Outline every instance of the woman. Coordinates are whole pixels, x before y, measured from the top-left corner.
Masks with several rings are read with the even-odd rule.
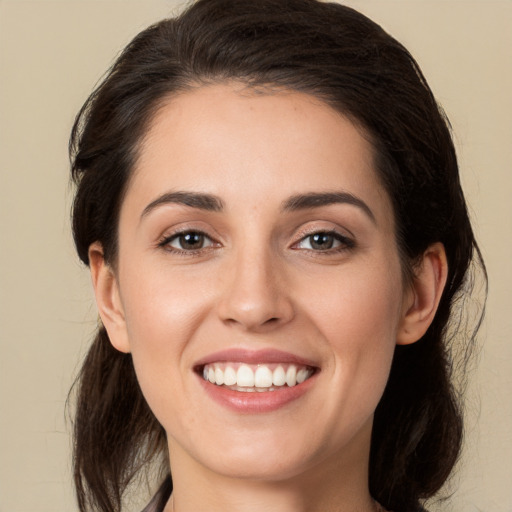
[[[161,461],[163,485],[146,511],[253,510],[416,512],[447,480],[461,450],[462,420],[458,397],[452,385],[448,322],[456,301],[460,304],[473,255],[480,260],[459,182],[456,158],[447,122],[411,55],[377,25],[348,7],[311,0],[199,0],[176,19],[163,21],[136,36],[79,113],[71,138],[72,170],[77,188],[72,218],[78,255],[90,268],[102,323],[79,376],[75,437],[75,476],[80,510],[120,511],[124,491],[140,470],[156,459]]]

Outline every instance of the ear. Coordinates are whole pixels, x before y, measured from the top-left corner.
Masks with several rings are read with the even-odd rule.
[[[125,353],[130,352],[127,333],[124,311],[120,297],[117,279],[113,270],[105,261],[103,249],[101,243],[96,242],[90,245],[88,252],[92,281],[98,309],[102,322],[106,329],[110,340],[113,346],[118,350]]]
[[[397,336],[397,344],[404,345],[416,342],[423,336],[434,319],[447,279],[448,268],[446,254],[443,244],[435,243],[426,250],[416,268],[410,290],[406,295],[403,317]]]

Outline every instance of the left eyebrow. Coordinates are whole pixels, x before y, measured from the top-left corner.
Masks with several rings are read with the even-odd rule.
[[[194,192],[183,191],[167,192],[160,196],[147,205],[142,212],[141,217],[142,218],[149,214],[151,211],[160,206],[168,204],[177,204],[208,211],[218,212],[223,210],[224,206],[222,200],[218,197],[214,195]]]
[[[359,198],[347,192],[332,192],[318,193],[312,192],[310,193],[294,195],[285,201],[282,206],[282,211],[294,211],[307,209],[311,209],[334,204],[348,204],[356,207],[360,209],[376,224],[376,220],[374,214],[367,204]]]

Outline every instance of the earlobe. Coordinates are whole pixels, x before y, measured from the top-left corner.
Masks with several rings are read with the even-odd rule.
[[[88,253],[92,280],[94,290],[98,309],[102,322],[106,329],[112,344],[117,350],[126,353],[130,352],[123,308],[119,293],[119,289],[117,279],[114,272],[105,260],[102,245],[98,241],[90,245]]]
[[[430,246],[423,255],[421,260],[416,269],[410,293],[407,294],[402,320],[397,336],[397,344],[404,345],[416,342],[423,336],[434,319],[447,279],[448,268],[446,254],[443,244],[439,242]]]

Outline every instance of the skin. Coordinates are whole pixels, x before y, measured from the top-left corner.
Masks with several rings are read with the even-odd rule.
[[[119,257],[114,270],[104,261],[100,243],[90,246],[91,268],[99,310],[112,342],[118,350],[132,353],[138,379],[147,401],[167,433],[175,491],[165,511],[339,511],[362,512],[376,510],[368,490],[368,462],[373,414],[386,384],[395,345],[416,342],[427,329],[435,313],[446,277],[446,258],[441,244],[430,246],[417,268],[413,283],[403,283],[391,203],[374,170],[372,146],[355,124],[309,95],[286,91],[270,94],[256,94],[232,83],[197,88],[170,99],[157,113],[147,133],[121,209],[119,228]],[[272,412],[243,414],[211,400],[194,369],[199,359],[227,348],[278,349],[312,361],[318,370],[310,387],[300,398]],[[294,195],[342,192],[358,199],[361,204],[343,202],[293,210],[282,207]],[[221,212],[157,200],[162,194],[182,191],[214,195],[223,203]],[[175,233],[184,230],[206,233],[204,247],[194,250],[184,249]],[[310,234],[335,231],[338,238],[331,249],[312,247]]]

